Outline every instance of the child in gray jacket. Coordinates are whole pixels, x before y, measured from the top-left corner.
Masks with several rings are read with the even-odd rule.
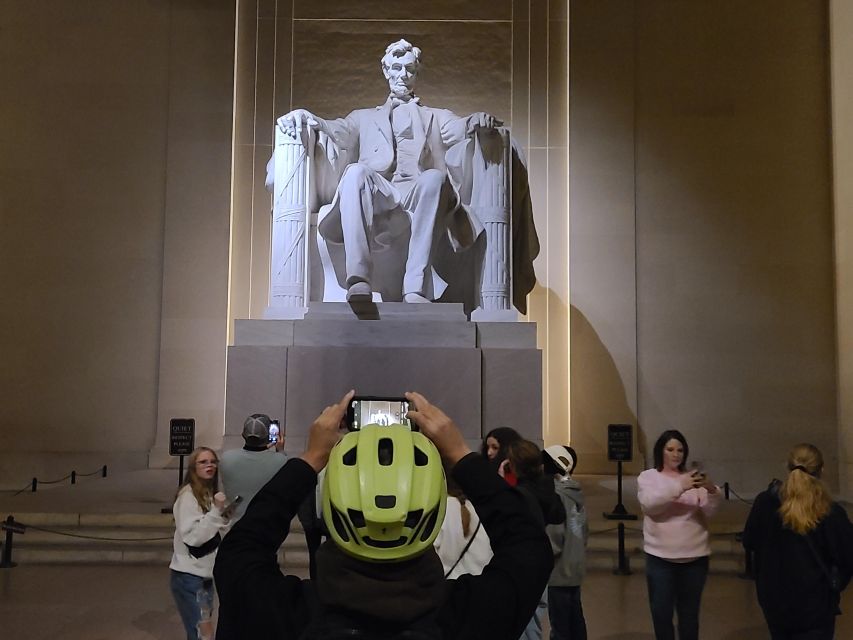
[[[580,485],[571,476],[577,465],[577,454],[570,446],[554,445],[543,450],[544,473],[553,475],[555,490],[565,509],[567,519],[560,525],[548,525],[546,529],[555,555],[554,566],[548,585],[548,609],[551,628],[550,640],[587,640],[587,631],[581,601],[580,586],[585,573],[585,556],[588,533],[587,515],[584,506],[584,497]]]

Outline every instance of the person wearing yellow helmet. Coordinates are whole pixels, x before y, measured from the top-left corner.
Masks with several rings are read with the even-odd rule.
[[[549,576],[553,561],[547,537],[529,512],[522,496],[499,478],[478,453],[472,453],[454,422],[419,393],[405,393],[413,407],[406,416],[419,428],[420,434],[400,425],[366,426],[341,438],[342,423],[352,392],[324,410],[311,426],[305,453],[289,461],[255,497],[243,518],[228,535],[219,552],[214,574],[221,603],[217,640],[248,638],[255,640],[362,638],[366,640],[477,638],[516,640],[531,616]],[[432,545],[445,513],[444,465],[470,499],[492,541],[494,556],[482,574],[445,581],[440,561]],[[331,535],[317,553],[317,581],[310,582],[280,573],[275,552],[288,534],[291,519],[323,468],[327,469],[323,492],[323,516]]]

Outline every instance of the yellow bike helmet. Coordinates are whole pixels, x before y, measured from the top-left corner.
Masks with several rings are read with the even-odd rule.
[[[439,531],[444,518],[446,505],[446,486],[440,456],[433,443],[420,433],[411,431],[407,426],[397,424],[388,426],[368,425],[345,436],[331,452],[323,487],[323,517],[332,538],[343,551],[359,559],[376,562],[405,560],[417,556],[431,547]]]

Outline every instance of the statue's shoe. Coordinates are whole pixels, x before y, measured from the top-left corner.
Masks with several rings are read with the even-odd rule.
[[[406,293],[404,296],[404,301],[407,303],[430,303],[432,301],[418,293]]]
[[[361,280],[349,286],[346,297],[348,302],[370,302],[372,299],[372,290],[370,284]]]

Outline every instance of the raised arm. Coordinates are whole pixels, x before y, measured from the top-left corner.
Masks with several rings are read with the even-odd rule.
[[[553,558],[548,538],[532,516],[522,495],[510,487],[497,475],[480,455],[471,452],[455,423],[418,393],[406,393],[417,409],[407,414],[436,445],[446,465],[473,504],[490,539],[494,556],[480,576],[465,575],[456,580],[449,598],[440,614],[439,623],[445,631],[445,637],[518,637],[531,617],[553,567]]]
[[[301,503],[316,485],[318,471],[324,467],[332,448],[339,438],[341,422],[353,392],[349,392],[337,403],[326,408],[311,426],[305,452],[297,458],[291,459],[255,496],[243,517],[226,537],[219,550],[214,571],[221,607],[217,640],[249,638],[265,640],[264,632],[271,628],[292,629],[296,635],[307,622],[308,613],[301,589],[301,581],[296,577],[282,575],[276,561],[276,553],[288,534],[291,522]]]
[[[644,514],[653,516],[663,512],[674,501],[678,499],[685,490],[693,487],[692,475],[684,474],[678,477],[671,477],[652,470],[648,470],[638,475],[638,499]]]
[[[191,547],[199,547],[211,540],[227,526],[227,520],[221,512],[225,501],[223,493],[216,493],[217,497],[211,509],[205,513],[201,508],[192,492],[188,490],[182,490],[173,507],[173,513],[180,538],[187,545]]]

